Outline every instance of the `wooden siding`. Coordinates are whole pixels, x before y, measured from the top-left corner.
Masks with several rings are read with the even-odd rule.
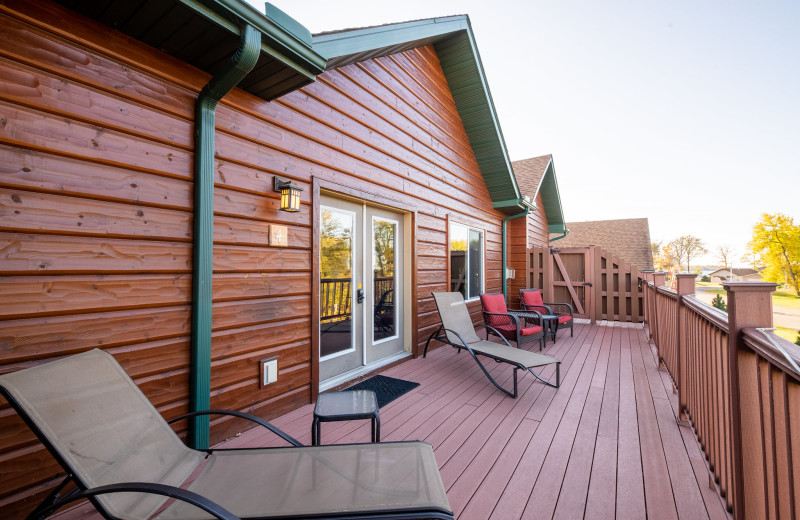
[[[0,239],[0,373],[99,346],[114,354],[166,418],[185,412],[188,406],[193,214],[193,103],[208,75],[142,44],[51,3],[4,0],[0,9]],[[491,201],[432,46],[328,71],[312,85],[268,103],[237,89],[226,97],[217,110],[215,190],[212,367],[212,408],[246,409],[269,419],[310,402],[312,394],[312,181],[318,179],[382,196],[415,214],[417,339],[421,345],[438,323],[430,292],[447,288],[447,219],[485,230],[487,292],[501,291],[501,214],[491,208]],[[0,478],[0,509],[13,517],[26,511],[55,483],[56,465],[12,411],[5,404],[0,410],[0,463],[14,478]],[[276,173],[304,187],[300,213],[280,212],[271,184]],[[259,389],[257,360],[279,354],[279,383]],[[214,443],[242,430],[238,420],[223,419],[211,422]],[[268,247],[268,224],[287,225],[289,248]],[[480,304],[470,304],[478,322]]]
[[[545,213],[541,194],[537,194],[535,203],[538,209],[529,213],[527,217],[511,220],[508,224],[508,245],[509,267],[516,270],[515,279],[508,281],[507,291],[509,306],[514,309],[519,307],[519,289],[529,288],[527,281],[528,260],[527,249],[533,247],[548,247],[549,239],[547,217]]]

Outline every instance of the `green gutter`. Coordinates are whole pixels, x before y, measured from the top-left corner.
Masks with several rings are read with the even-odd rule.
[[[565,238],[568,233],[568,229],[564,229],[563,234],[557,237],[556,237],[549,239],[549,242],[551,242],[559,240],[563,238]]]
[[[193,278],[193,300],[191,342],[190,411],[201,411],[210,409],[212,284],[213,266],[213,202],[214,180],[215,112],[218,102],[229,92],[253,69],[259,57],[261,45],[261,33],[249,24],[241,31],[241,45],[224,69],[202,89],[196,102],[195,145],[195,184]],[[189,445],[195,449],[208,449],[210,440],[208,415],[189,419]]]
[[[536,209],[535,207],[523,199],[518,199],[518,205],[524,208],[523,212],[505,218],[502,222],[502,286],[504,298],[507,302],[507,222],[510,220],[522,217],[526,217],[529,213],[531,209]]]

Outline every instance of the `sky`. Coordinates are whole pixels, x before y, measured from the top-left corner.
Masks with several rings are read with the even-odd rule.
[[[458,1],[404,0],[400,2],[341,0],[335,2],[273,0],[273,4],[314,32],[468,13],[511,161],[552,153],[566,222],[648,217],[652,241],[666,242],[686,233],[702,238],[709,252],[702,262],[718,263],[716,252],[720,245],[734,249],[734,267],[745,266],[739,259],[761,213],[783,212],[800,224],[800,2],[796,0],[642,0]],[[263,12],[263,2],[248,1]]]

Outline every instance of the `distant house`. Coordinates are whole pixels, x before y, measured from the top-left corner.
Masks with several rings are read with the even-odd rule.
[[[653,270],[653,262],[648,219],[643,217],[633,219],[623,219],[579,222],[571,222],[566,224],[568,234],[557,242],[557,248],[597,246],[634,265],[640,270]]]
[[[732,268],[733,278],[731,278],[731,270],[723,268],[712,272],[709,275],[712,283],[717,283],[717,284],[728,281],[763,281],[759,270],[755,270],[750,268]]]

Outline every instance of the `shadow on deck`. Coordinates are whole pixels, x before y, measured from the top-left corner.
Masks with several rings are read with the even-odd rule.
[[[596,326],[576,323],[574,339],[562,331],[555,346],[548,341],[545,352],[562,360],[562,385],[558,390],[544,386],[529,375],[520,377],[519,398],[511,399],[494,388],[469,356],[444,345],[429,353],[427,359],[419,358],[384,371],[384,375],[415,381],[422,385],[380,409],[382,441],[417,439],[432,443],[449,499],[458,519],[569,518],[730,518],[715,488],[709,486],[708,468],[691,429],[676,423],[677,400],[669,374],[658,370],[653,347],[647,341],[641,325],[603,321]],[[325,443],[368,442],[371,434],[368,420],[323,424],[322,437]],[[302,442],[309,445],[313,405],[307,405],[271,421]],[[270,433],[256,428],[222,444],[226,447],[280,445]],[[508,365],[492,364],[487,366],[502,383],[509,384],[512,372]],[[63,518],[88,518],[75,512]],[[555,369],[548,366],[543,375],[550,377]]]

